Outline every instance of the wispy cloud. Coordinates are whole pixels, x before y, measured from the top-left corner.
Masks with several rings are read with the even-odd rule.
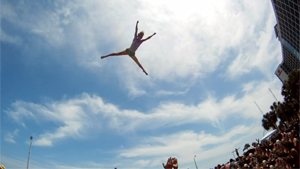
[[[4,140],[11,143],[16,143],[15,138],[17,136],[18,136],[19,131],[20,130],[16,129],[12,132],[5,133],[7,134],[4,136]]]
[[[220,122],[231,116],[237,115],[242,118],[249,119],[261,119],[261,113],[252,113],[257,111],[253,101],[262,104],[262,109],[268,112],[268,105],[272,103],[273,99],[268,89],[269,87],[274,88],[275,81],[267,82],[257,82],[255,87],[247,88],[239,99],[236,95],[227,96],[223,98],[217,98],[212,95],[208,95],[206,99],[196,104],[185,104],[178,102],[167,102],[159,104],[158,106],[144,112],[120,108],[114,104],[105,102],[102,98],[96,95],[83,94],[71,99],[55,102],[50,102],[43,105],[18,101],[12,104],[12,107],[6,110],[7,115],[8,115],[20,123],[29,118],[41,121],[51,121],[60,124],[58,128],[51,132],[41,133],[35,143],[42,146],[52,146],[54,142],[70,137],[73,138],[80,138],[84,135],[88,135],[88,129],[110,129],[122,132],[126,132],[152,130],[164,127],[180,126],[186,124],[205,123],[210,124],[216,127],[220,127]],[[278,90],[273,92],[280,93]]]
[[[235,78],[239,77],[244,74],[251,72],[253,69],[258,70],[262,72],[269,72],[274,69],[274,64],[279,62],[280,57],[280,48],[279,43],[275,40],[274,29],[272,29],[275,24],[275,19],[272,13],[265,14],[269,17],[265,21],[265,27],[255,34],[253,34],[254,37],[247,39],[249,44],[245,45],[239,49],[238,54],[236,58],[228,67],[226,74],[231,78]],[[272,75],[268,75],[269,78]]]
[[[182,95],[186,93],[187,91],[188,93],[188,89],[184,91],[178,91],[180,92],[174,91],[169,91],[161,90],[156,92],[156,95],[160,95],[158,96],[163,95]]]
[[[7,2],[3,4],[6,10],[3,17],[23,30],[35,34],[37,38],[41,38],[48,50],[55,50],[63,47],[73,51],[72,56],[64,56],[59,59],[73,59],[80,65],[92,70],[102,68],[102,70],[115,72],[125,85],[130,96],[135,97],[147,94],[144,87],[152,87],[152,82],[167,82],[176,85],[175,81],[197,79],[208,75],[224,64],[228,66],[226,73],[229,78],[238,78],[254,69],[258,69],[263,72],[273,68],[265,65],[266,61],[272,63],[277,60],[273,58],[279,54],[278,42],[272,42],[275,19],[269,1],[241,1],[233,0],[229,2],[209,1],[199,1],[196,6],[194,1],[189,1],[184,3],[167,1],[161,2],[151,0],[141,2],[135,1],[123,3],[118,1],[101,2],[97,1],[69,1],[53,2],[54,8],[39,10],[38,16],[30,13],[29,6],[21,3],[13,9]],[[106,61],[98,59],[102,55],[123,50],[129,46],[134,32],[134,25],[136,20],[140,20],[140,30],[146,30],[146,34],[157,33],[152,39],[141,46],[137,53],[138,58],[150,75],[146,78],[135,63],[128,57]],[[23,40],[16,35],[8,34],[7,36]],[[118,8],[110,8],[110,6],[118,6]]]
[[[110,165],[106,165],[96,164],[92,162],[84,163],[85,164],[74,162],[73,165],[66,165],[62,163],[59,163],[48,160],[38,161],[34,159],[31,159],[30,162],[29,167],[32,168],[45,169],[49,168],[64,169],[96,169],[103,168],[103,169],[111,167]],[[24,166],[27,166],[27,159],[23,158],[20,158],[16,157],[12,158],[5,156],[1,154],[1,164],[2,164],[7,168],[24,168]]]
[[[197,155],[197,161],[206,161],[205,165],[199,163],[199,168],[208,168],[216,165],[216,158],[221,162],[228,160],[227,154],[228,154],[235,148],[242,146],[246,142],[247,138],[255,136],[262,131],[261,127],[256,124],[250,126],[240,125],[235,126],[224,133],[219,135],[215,134],[207,133],[204,131],[195,132],[190,130],[171,133],[162,135],[146,137],[141,136],[133,147],[120,150],[114,150],[118,155],[109,161],[107,162],[98,163],[90,161],[85,162],[81,161],[74,162],[72,166],[59,162],[55,162],[50,159],[43,159],[44,162],[36,162],[37,158],[29,164],[38,168],[47,168],[50,166],[54,168],[80,169],[93,168],[108,168],[114,166],[121,166],[126,169],[133,168],[141,168],[150,167],[157,168],[170,156],[176,156],[179,160],[180,167],[185,168],[191,168],[193,164],[192,160],[193,156],[191,155]],[[7,166],[19,166],[26,164],[26,159],[8,158],[1,155],[2,161]]]
[[[10,43],[14,44],[19,45],[22,43],[21,39],[15,36],[11,36],[5,33],[2,29],[3,28],[0,28],[1,40],[3,42]]]
[[[202,161],[204,160],[215,159],[220,156],[227,154],[233,150],[235,146],[239,146],[244,143],[246,137],[261,132],[261,128],[256,124],[251,126],[236,126],[227,132],[221,135],[215,135],[202,131],[198,133],[191,131],[185,131],[159,136],[154,136],[143,139],[140,144],[134,147],[120,152],[120,157],[132,158],[139,157],[149,160],[147,165],[153,167],[157,166],[157,161],[161,161],[161,159],[166,159],[170,156],[174,156],[180,159],[180,166],[183,168],[191,167],[190,164],[192,159],[192,155],[197,154],[197,160]],[[216,164],[215,161],[211,161],[210,164],[205,164],[208,166],[202,166],[199,168],[204,168],[211,167]],[[227,160],[229,160],[225,158],[221,158],[220,162]]]

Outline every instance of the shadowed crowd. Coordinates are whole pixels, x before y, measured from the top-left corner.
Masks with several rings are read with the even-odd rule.
[[[281,169],[285,168],[289,169],[294,168],[299,168],[299,126],[299,118],[291,123],[285,131],[278,132],[270,137],[272,138],[262,141],[261,143],[257,139],[257,143],[253,143],[251,148],[247,147],[247,143],[245,146],[243,155],[241,157],[238,153],[236,150],[237,157],[235,160],[231,159],[225,164],[215,166],[215,169],[244,169],[249,168],[258,169],[262,168]]]

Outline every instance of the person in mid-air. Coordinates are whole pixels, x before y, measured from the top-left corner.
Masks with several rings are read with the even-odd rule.
[[[138,29],[138,25],[139,21],[137,21],[136,26],[134,37],[133,41],[130,47],[131,48],[128,48],[123,51],[117,53],[113,53],[103,56],[101,56],[101,59],[103,59],[110,56],[128,55],[129,55],[143,71],[147,76],[148,74],[144,69],[143,67],[139,62],[136,56],[135,57],[135,53],[139,46],[144,42],[148,40],[157,33],[154,33],[150,36],[145,39],[142,39],[144,35],[144,31],[142,31],[137,34]]]

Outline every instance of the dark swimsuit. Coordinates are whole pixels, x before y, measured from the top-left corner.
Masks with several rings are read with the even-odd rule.
[[[135,56],[135,53],[129,50],[131,49],[127,48],[126,51],[127,53],[130,57]]]

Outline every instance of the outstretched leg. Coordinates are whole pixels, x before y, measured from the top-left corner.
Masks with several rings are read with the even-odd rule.
[[[139,62],[136,56],[131,56],[131,57],[136,63],[143,71],[147,76],[149,74],[147,73]]]
[[[126,50],[116,53],[112,53],[104,56],[101,56],[101,59],[103,59],[110,56],[114,56],[123,55],[127,55],[127,54]]]

